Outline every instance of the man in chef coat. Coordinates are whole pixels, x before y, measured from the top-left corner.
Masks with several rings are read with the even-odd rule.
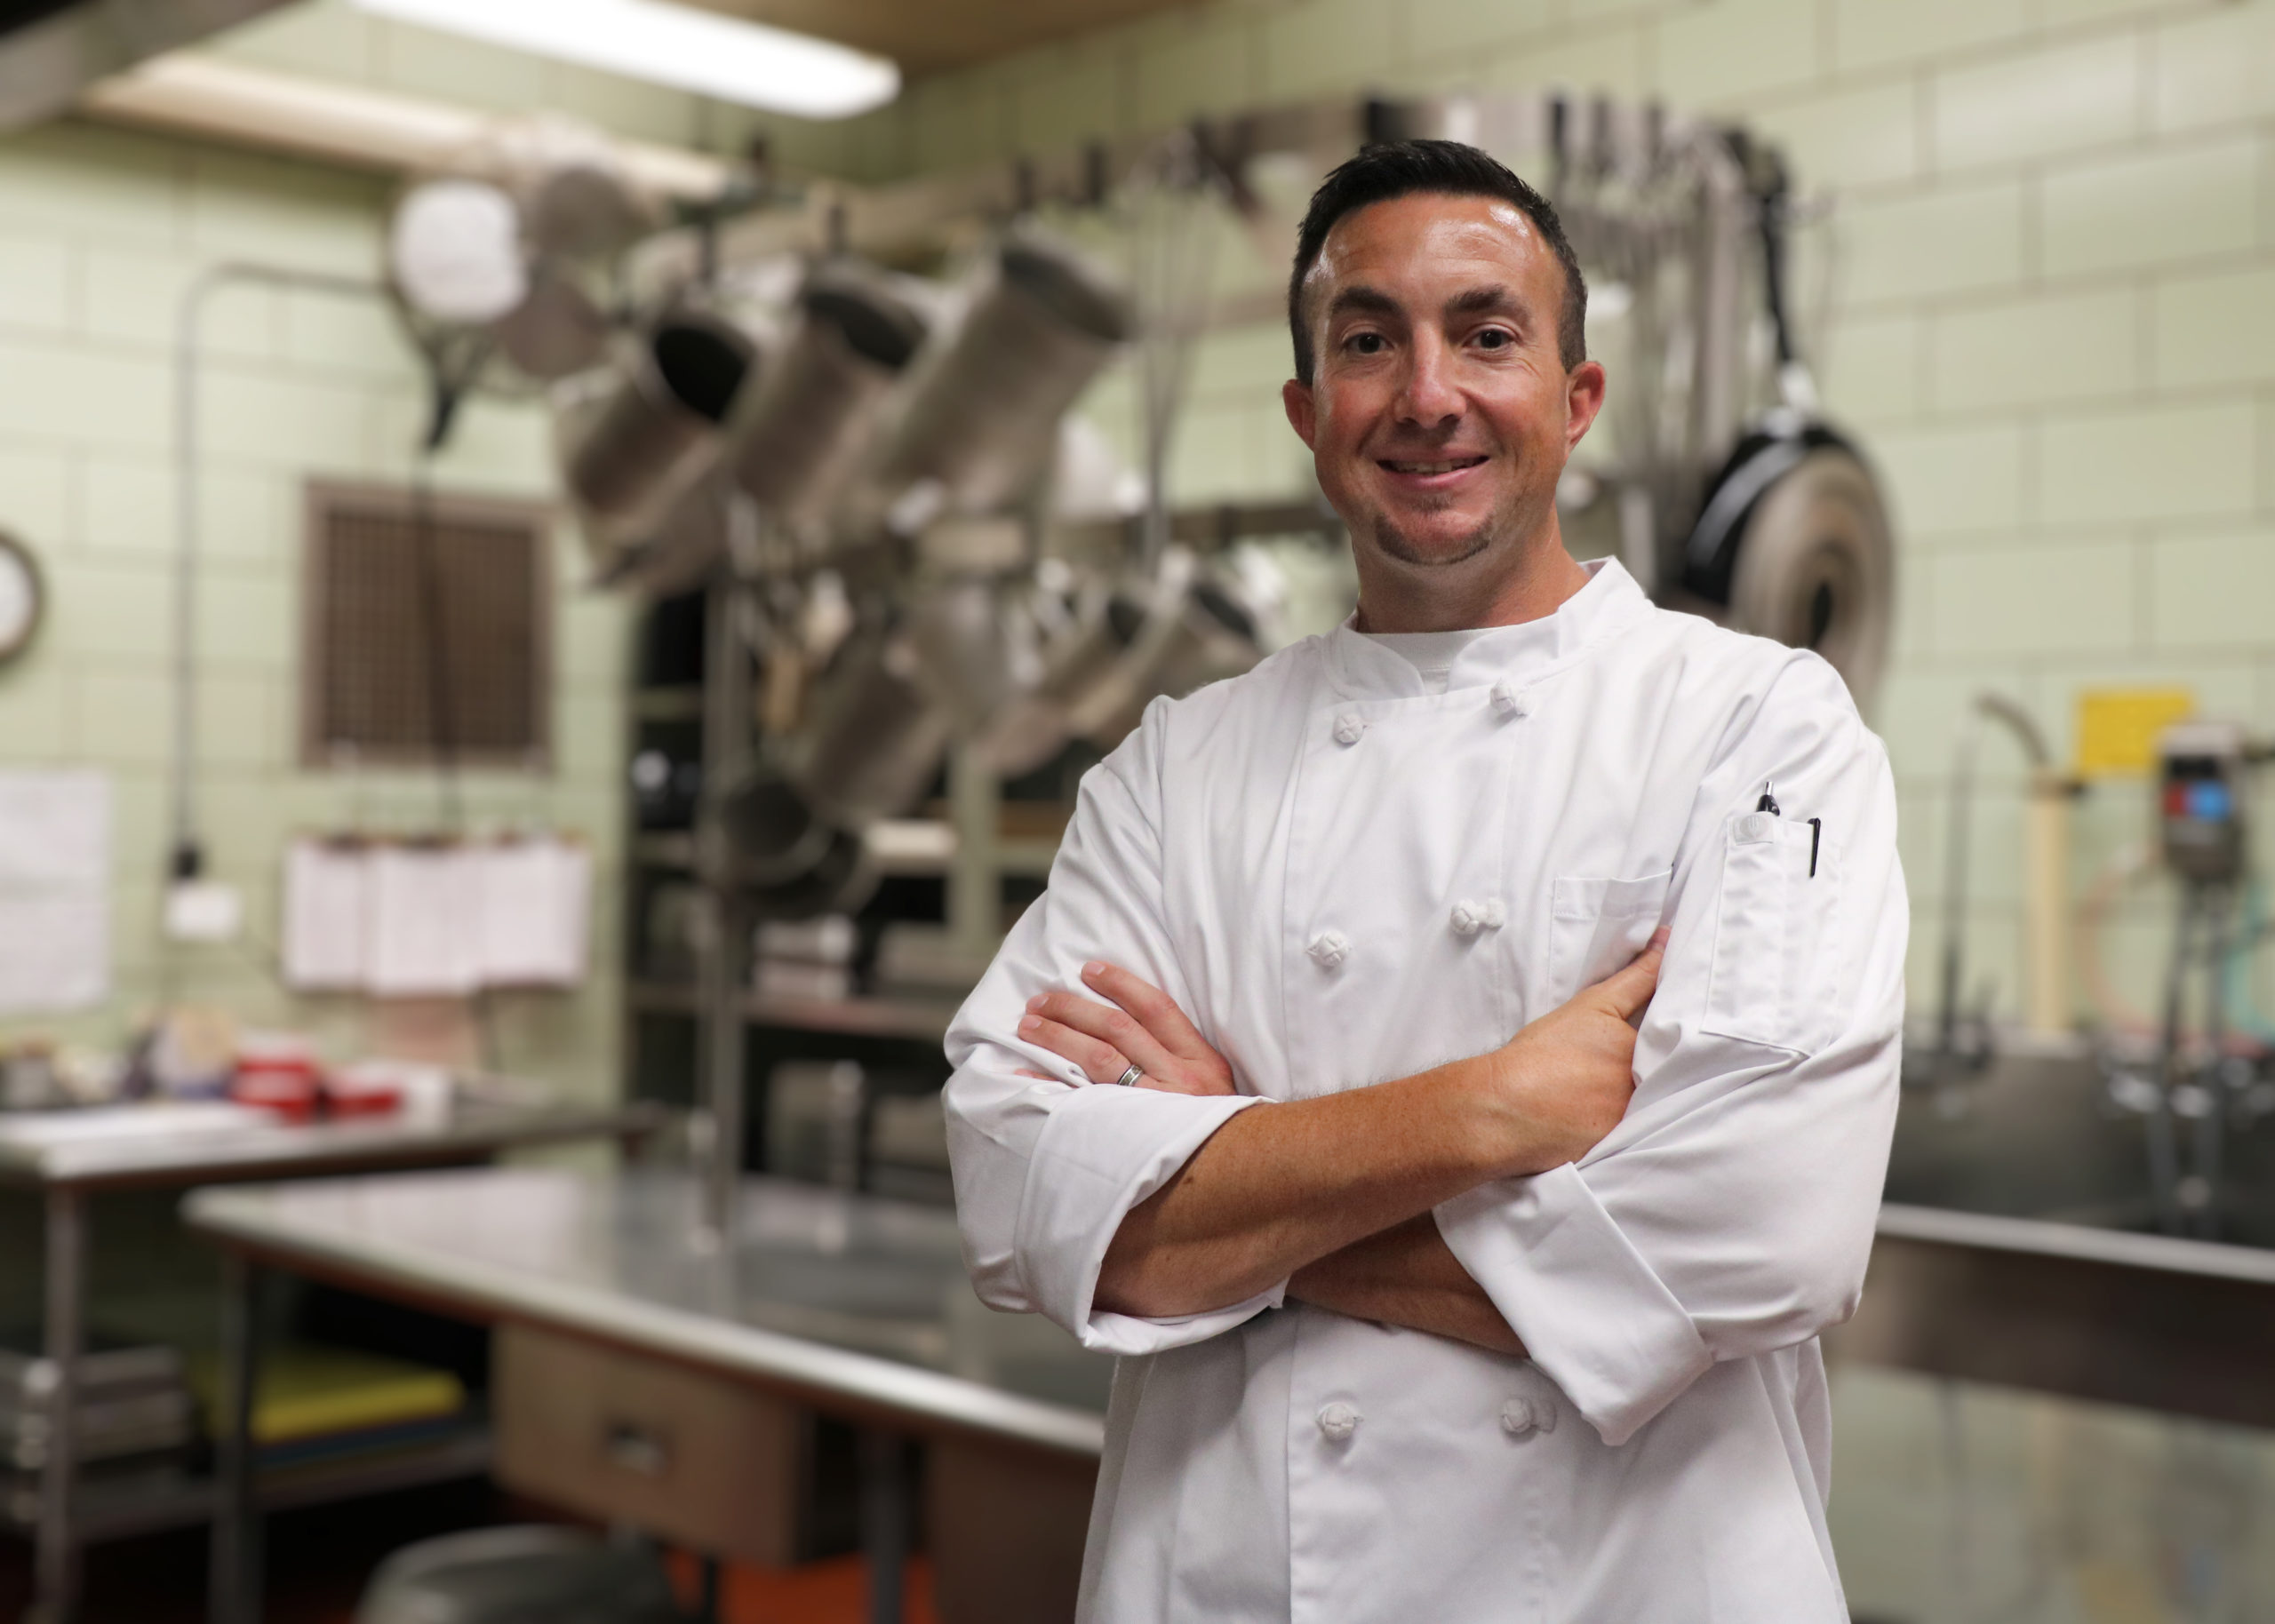
[[[1182,700],[1153,703],[1138,730],[1089,776],[1050,880],[953,1025],[946,1101],[961,1222],[974,1283],[994,1308],[1042,1313],[1119,1360],[1083,1576],[1080,1616],[1100,1624],[1177,1620],[1830,1624],[1847,1616],[1824,1521],[1830,1415],[1817,1334],[1856,1306],[1895,1116],[1907,915],[1886,756],[1821,658],[1656,608],[1616,562],[1575,563],[1561,544],[1557,477],[1603,401],[1605,373],[1584,354],[1585,285],[1550,206],[1484,154],[1449,142],[1373,147],[1328,179],[1304,224],[1289,296],[1297,364],[1285,407],[1351,537],[1361,589],[1353,620]]]

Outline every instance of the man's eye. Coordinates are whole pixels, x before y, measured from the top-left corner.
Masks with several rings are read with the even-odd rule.
[[[1381,334],[1370,332],[1363,332],[1353,335],[1346,340],[1346,348],[1356,354],[1369,355],[1378,354],[1385,347],[1385,341]]]
[[[1514,336],[1505,329],[1485,329],[1477,333],[1476,341],[1480,346],[1490,350],[1495,350],[1508,347],[1514,343]]]

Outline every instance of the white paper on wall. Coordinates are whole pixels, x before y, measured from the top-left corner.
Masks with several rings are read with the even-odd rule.
[[[482,848],[480,979],[487,985],[571,986],[583,980],[586,966],[590,892],[590,856],[581,845],[547,837],[507,841]]]
[[[369,848],[305,838],[292,842],[286,857],[282,950],[284,980],[296,991],[357,991],[364,985],[367,974]]]
[[[109,892],[111,832],[111,786],[102,775],[82,772],[0,771],[0,1015],[80,1009],[103,1001],[110,989]]]
[[[379,997],[444,996],[469,993],[481,985],[481,895],[483,858],[480,848],[451,845],[411,846],[376,847],[369,859],[366,990]]]
[[[592,880],[590,854],[580,842],[540,837],[479,844],[337,843],[312,838],[296,841],[287,851],[282,934],[285,980],[295,990],[359,991],[379,997],[458,996],[484,986],[571,987],[583,982],[587,963]]]

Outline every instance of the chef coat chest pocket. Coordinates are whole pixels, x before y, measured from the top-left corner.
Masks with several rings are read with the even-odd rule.
[[[1727,827],[1704,1030],[1724,1037],[1806,1053],[1830,1041],[1840,1015],[1838,918],[1842,868],[1838,849],[1810,822],[1756,811],[1734,817]]]
[[[1577,991],[1622,967],[1643,949],[1660,922],[1672,881],[1671,869],[1628,880],[1568,876],[1556,879],[1553,888],[1550,955],[1551,1007],[1566,1001]]]

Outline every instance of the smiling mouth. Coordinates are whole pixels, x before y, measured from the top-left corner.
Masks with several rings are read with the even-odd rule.
[[[1483,454],[1471,457],[1431,460],[1409,460],[1379,459],[1379,466],[1394,474],[1414,475],[1434,475],[1453,473],[1481,466],[1489,459]]]

